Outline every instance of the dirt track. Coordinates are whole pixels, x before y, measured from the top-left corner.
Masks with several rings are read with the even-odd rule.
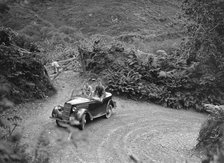
[[[77,74],[68,72],[59,76],[55,83],[58,90],[58,94],[44,101],[28,104],[20,111],[24,120],[21,129],[23,133],[22,142],[29,145],[27,152],[32,153],[35,149],[40,150],[37,145],[42,137],[49,140],[49,144],[47,143],[47,151],[50,156],[50,162],[55,163],[77,163],[81,162],[94,163],[112,162],[117,163],[131,162],[130,155],[143,162],[186,162],[200,162],[200,159],[193,155],[192,149],[196,143],[196,139],[200,127],[205,118],[204,115],[192,112],[167,109],[153,104],[136,102],[122,99],[115,98],[118,104],[118,108],[110,119],[99,118],[87,125],[84,131],[74,130],[74,137],[75,145],[68,139],[69,133],[67,129],[57,127],[55,121],[49,119],[53,106],[64,103],[69,96],[73,88],[79,88],[82,82]],[[143,1],[119,1],[115,2],[110,0],[96,1],[79,0],[77,1],[67,1],[67,3],[62,5],[53,2],[50,6],[43,7],[37,12],[30,12],[30,16],[36,22],[40,22],[40,25],[57,33],[61,31],[62,35],[69,36],[59,27],[72,27],[79,32],[90,35],[96,33],[114,35],[125,32],[137,32],[144,35],[168,30],[166,24],[174,14],[177,7],[168,1],[161,6],[157,1],[151,0],[147,10]],[[165,22],[163,23],[159,20],[161,16]],[[166,14],[162,14],[165,9]],[[27,31],[25,27],[22,31]],[[148,48],[151,46],[143,46]],[[22,21],[22,19],[17,20]]]
[[[84,131],[74,130],[73,141],[75,145],[68,139],[69,133],[67,129],[57,127],[55,121],[49,119],[53,105],[62,104],[68,98],[72,89],[70,88],[78,88],[82,81],[78,79],[78,75],[71,72],[66,73],[61,75],[56,84],[59,90],[58,94],[53,97],[46,100],[36,112],[31,115],[23,124],[23,143],[28,143],[29,145],[28,152],[31,152],[36,145],[38,140],[41,136],[49,139],[48,150],[51,162],[58,163],[62,162],[64,163],[85,162],[90,163],[122,162],[132,162],[129,156],[131,155],[143,162],[185,162],[186,159],[189,162],[200,162],[200,159],[194,155],[192,149],[196,143],[196,139],[200,127],[205,118],[204,115],[192,112],[167,109],[153,104],[136,102],[129,100],[115,98],[118,104],[118,108],[110,119],[100,118],[95,120],[87,125]]]

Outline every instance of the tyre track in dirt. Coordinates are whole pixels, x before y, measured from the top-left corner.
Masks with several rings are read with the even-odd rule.
[[[62,105],[66,100],[70,98],[71,93],[75,88],[78,92],[79,87],[74,86],[81,85],[82,81],[80,80],[73,80],[79,78],[79,74],[71,71],[67,71],[67,72],[62,73],[53,83],[57,89],[57,94],[44,100],[38,100],[38,101],[25,104],[23,108],[17,113],[23,120],[21,125],[20,126],[19,131],[23,133],[22,140],[22,144],[27,144],[28,148],[26,149],[28,153],[32,153],[35,147],[38,140],[39,135],[43,132],[47,133],[53,127],[51,126],[55,127],[50,119],[51,114],[52,110],[55,105]]]
[[[109,134],[107,136],[102,142],[98,148],[98,156],[99,162],[130,162],[129,155],[133,155],[143,162],[183,162],[187,160],[189,162],[200,162],[200,159],[195,156],[191,156],[192,151],[191,150],[194,146],[196,142],[197,131],[200,126],[200,120],[194,120],[186,123],[182,118],[186,118],[187,116],[163,115],[166,111],[156,110],[159,112],[150,113],[150,108],[145,108],[149,110],[134,111],[128,115],[133,118],[133,120],[127,119],[126,125],[121,124],[117,124],[117,127]],[[171,115],[174,110],[173,110],[169,110]],[[155,106],[151,108],[155,108],[159,106]],[[135,116],[140,114],[140,116]]]
[[[61,159],[65,162],[71,162],[79,160],[78,162],[105,163],[118,163],[131,162],[130,155],[135,157],[143,162],[186,162],[184,161],[193,162],[200,162],[201,160],[194,154],[193,149],[196,143],[196,139],[202,122],[204,121],[205,117],[204,115],[192,112],[168,109],[152,104],[135,102],[128,100],[124,100],[116,98],[118,104],[118,108],[109,120],[102,118],[95,120],[87,125],[84,131],[77,131],[80,133],[87,133],[88,137],[87,139],[88,143],[78,143],[77,147],[70,151],[66,147],[63,151],[59,151]],[[57,162],[58,158],[56,156],[51,162]]]

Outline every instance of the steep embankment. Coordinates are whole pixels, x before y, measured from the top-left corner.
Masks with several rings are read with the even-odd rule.
[[[1,88],[0,95],[0,99],[8,98],[15,103],[20,103],[26,101],[43,98],[51,93],[55,92],[54,88],[50,81],[48,74],[40,59],[37,54],[38,48],[33,44],[24,38],[9,29],[1,28],[0,31],[0,63],[1,67],[0,76],[0,81],[1,85],[5,85],[5,87]]]

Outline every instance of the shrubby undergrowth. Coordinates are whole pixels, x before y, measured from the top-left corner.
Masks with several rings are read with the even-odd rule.
[[[19,121],[22,119],[17,116],[13,116],[15,117],[8,118],[8,120],[6,121],[2,121],[4,120],[0,119],[0,160],[1,163],[28,163],[30,158],[25,154],[25,150],[26,146],[25,145],[21,145],[19,144],[22,136],[20,133],[15,132],[15,130],[19,123],[18,121]],[[3,110],[0,107],[0,112],[1,114]],[[1,103],[1,98],[0,101]]]
[[[50,81],[46,70],[40,60],[37,53],[38,49],[36,45],[30,42],[23,37],[17,34],[9,29],[2,28],[0,31],[0,63],[1,67],[0,78],[0,83],[3,84],[5,83],[7,86],[7,90],[0,92],[0,98],[7,98],[16,103],[19,103],[25,101],[39,98],[43,98],[51,93],[56,92]]]
[[[224,158],[224,113],[223,109],[221,110],[219,110],[215,113],[210,115],[208,119],[202,126],[197,140],[198,140],[198,142],[196,146],[196,149],[204,152],[206,156],[205,160],[204,161],[210,162],[219,163],[223,162]]]
[[[172,50],[174,51],[167,55],[156,54],[158,55],[149,54],[143,59],[139,57],[136,51],[126,51],[121,44],[115,44],[108,48],[104,48],[96,44],[95,43],[92,48],[80,48],[79,51],[84,60],[83,64],[85,65],[87,71],[90,71],[97,74],[100,74],[108,86],[107,89],[112,92],[121,95],[127,96],[133,99],[140,99],[152,102],[176,109],[194,109],[198,111],[203,111],[202,103],[211,103],[220,104],[223,100],[221,91],[215,87],[208,84],[208,82],[202,81],[203,77],[203,70],[199,62],[194,62],[189,65],[187,63],[188,57],[181,55],[181,49]]]

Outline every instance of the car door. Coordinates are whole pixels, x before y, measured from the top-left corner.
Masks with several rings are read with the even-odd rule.
[[[89,105],[88,111],[92,114],[93,117],[97,117],[99,112],[99,108],[101,107],[102,103],[103,102],[98,101],[94,101],[90,104]]]
[[[107,104],[105,100],[102,101],[104,102],[96,101],[95,101],[89,105],[89,111],[92,115],[94,117],[99,117],[103,115],[104,113],[105,115],[105,108]]]

